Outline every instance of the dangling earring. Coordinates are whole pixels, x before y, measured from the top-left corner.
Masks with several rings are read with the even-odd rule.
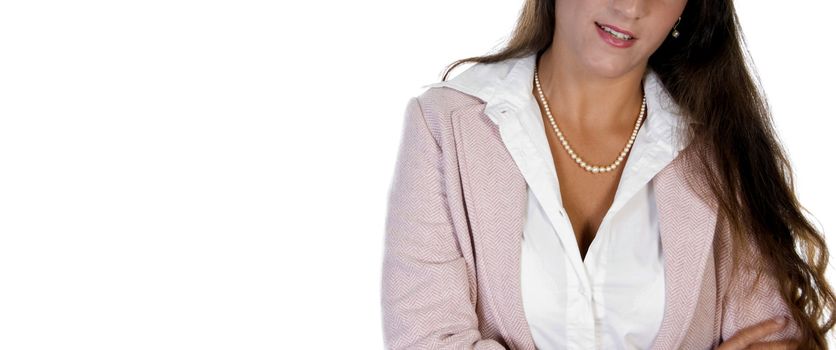
[[[680,33],[677,29],[676,31],[676,26],[680,23],[681,19],[681,17],[679,17],[677,23],[674,25],[673,30],[671,34],[673,38],[679,38],[677,37],[681,34]]]

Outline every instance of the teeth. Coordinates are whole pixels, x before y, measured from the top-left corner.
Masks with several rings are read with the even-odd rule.
[[[599,25],[600,28],[614,36],[619,39],[624,40],[628,40],[632,38],[631,36],[615,31],[608,27],[602,26]]]

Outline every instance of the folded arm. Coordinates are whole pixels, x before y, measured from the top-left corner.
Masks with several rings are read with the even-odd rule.
[[[740,252],[740,262],[735,275],[731,275],[731,238],[728,226],[725,222],[718,222],[718,230],[715,242],[715,247],[718,251],[718,270],[721,276],[718,280],[722,297],[722,321],[721,340],[729,339],[743,329],[776,317],[784,316],[789,321],[781,330],[771,333],[758,341],[763,342],[794,339],[800,338],[800,331],[780,293],[780,287],[775,277],[771,275],[769,269],[764,268],[759,279],[756,279],[757,271],[764,263],[763,256],[753,241],[747,239],[747,249]]]

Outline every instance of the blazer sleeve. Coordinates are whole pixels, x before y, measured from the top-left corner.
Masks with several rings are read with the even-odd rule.
[[[421,107],[420,97],[412,97],[407,105],[393,179],[390,183],[385,228],[381,300],[385,349],[506,349],[494,339],[481,339],[475,307],[471,302],[465,262],[456,240],[444,188],[441,150],[431,132]]]
[[[763,256],[753,241],[748,240],[745,252],[741,254],[741,260],[735,277],[730,275],[731,269],[731,235],[727,224],[723,222],[719,227],[717,242],[719,268],[721,277],[719,281],[721,290],[722,303],[721,341],[730,338],[743,329],[779,316],[786,316],[787,324],[780,330],[758,340],[760,342],[766,342],[793,339],[799,339],[801,335],[799,327],[793,319],[786,303],[781,296],[777,279],[765,268],[759,279],[756,279],[757,267],[763,264]]]

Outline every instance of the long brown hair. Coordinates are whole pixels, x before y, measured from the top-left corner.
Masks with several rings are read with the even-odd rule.
[[[763,264],[757,267],[758,279],[765,268],[778,282],[781,294],[802,334],[800,349],[827,349],[826,334],[836,323],[832,314],[836,298],[824,275],[830,255],[822,235],[801,212],[808,212],[799,202],[794,191],[793,174],[788,158],[777,138],[767,100],[753,78],[757,73],[753,64],[747,66],[748,53],[732,0],[692,0],[687,3],[677,28],[681,34],[675,39],[669,36],[649,59],[649,68],[654,70],[690,124],[687,135],[700,151],[692,152],[698,165],[693,169],[710,190],[718,209],[718,224],[730,230],[734,242],[733,271],[737,271],[738,259],[747,241],[762,252]],[[513,33],[506,46],[496,53],[457,60],[446,67],[442,80],[458,65],[466,62],[491,63],[544,51],[552,44],[555,22],[555,0],[526,0]]]

